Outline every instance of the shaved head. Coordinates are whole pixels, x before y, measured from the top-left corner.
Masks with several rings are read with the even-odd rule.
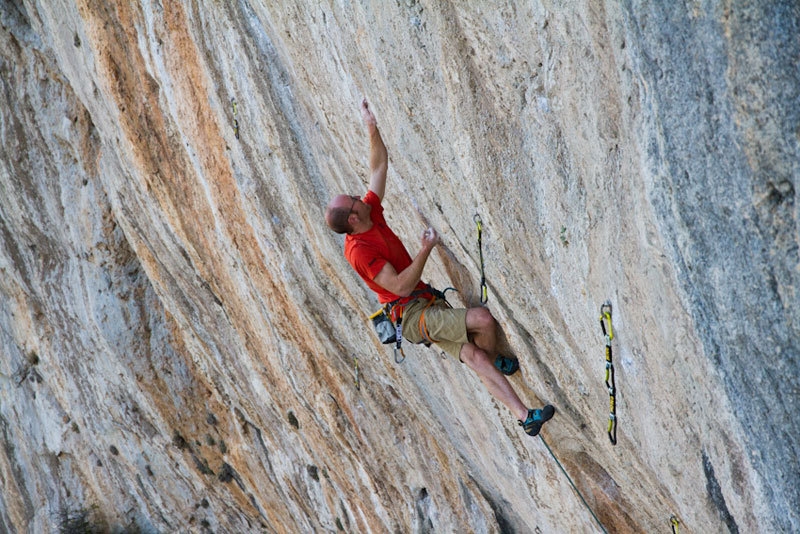
[[[334,231],[341,234],[350,233],[353,229],[349,221],[349,215],[351,214],[353,201],[351,196],[345,195],[336,195],[329,203],[326,209],[325,217],[327,225]]]

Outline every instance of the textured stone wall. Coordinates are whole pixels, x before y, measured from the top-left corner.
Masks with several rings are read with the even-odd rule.
[[[341,256],[342,239],[325,228],[322,208],[334,194],[364,192],[368,144],[356,106],[368,97],[391,155],[386,217],[414,254],[422,229],[432,224],[444,237],[424,273],[435,286],[458,288],[457,304],[478,305],[479,264],[474,213],[481,214],[490,309],[501,323],[504,346],[520,358],[521,372],[510,380],[526,403],[552,402],[559,411],[542,436],[608,532],[667,532],[673,514],[688,532],[791,532],[800,529],[798,255],[797,192],[800,169],[800,7],[791,2],[423,2],[408,0],[355,3],[20,1],[0,2],[0,261],[0,531],[56,532],[66,511],[82,512],[108,527],[157,532],[348,531],[599,532],[598,525],[540,439],[528,438],[465,366],[422,347],[410,347],[401,366],[375,339],[365,319],[378,305]],[[606,435],[608,405],[598,308],[608,299],[613,305],[619,443],[612,447]]]

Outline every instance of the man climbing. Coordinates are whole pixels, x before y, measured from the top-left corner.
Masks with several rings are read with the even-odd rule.
[[[477,374],[489,392],[513,412],[528,435],[536,436],[544,423],[551,418],[555,411],[550,404],[541,409],[528,409],[521,401],[504,374],[512,374],[519,368],[516,360],[497,355],[497,322],[487,308],[452,309],[442,295],[421,280],[424,267],[433,249],[440,242],[436,231],[430,228],[423,233],[420,252],[412,259],[404,245],[386,224],[381,203],[385,192],[388,163],[388,154],[378,129],[375,117],[365,98],[361,103],[361,114],[370,139],[370,183],[365,197],[338,195],[331,200],[326,209],[326,222],[333,231],[346,234],[344,256],[390,313],[393,321],[402,318],[403,338],[414,343],[435,343],[446,352],[459,359]]]

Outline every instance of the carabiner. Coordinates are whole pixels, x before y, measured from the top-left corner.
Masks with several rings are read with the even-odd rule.
[[[402,310],[401,308],[400,315],[398,318],[395,326],[396,334],[396,342],[394,350],[394,358],[396,363],[399,364],[403,362],[405,358],[404,352],[402,348]],[[397,357],[399,353],[400,357]]]
[[[600,314],[600,322],[603,333],[606,339],[606,345],[609,346],[614,337],[612,323],[612,307],[610,299],[601,305]],[[606,321],[608,324],[608,328],[606,328]]]

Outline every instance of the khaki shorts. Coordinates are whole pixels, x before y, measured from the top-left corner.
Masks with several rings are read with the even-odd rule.
[[[466,323],[466,317],[467,309],[462,308],[456,309],[448,307],[444,300],[438,299],[428,307],[429,299],[418,299],[406,304],[403,314],[403,338],[412,343],[420,343],[424,340],[420,330],[420,317],[424,310],[424,322],[429,335],[442,350],[458,359],[463,344],[468,342]]]

